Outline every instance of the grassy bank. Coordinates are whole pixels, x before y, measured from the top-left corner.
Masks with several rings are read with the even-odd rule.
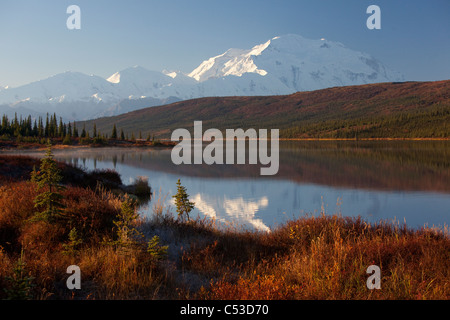
[[[428,228],[413,230],[406,226],[384,222],[371,224],[359,218],[323,215],[302,217],[280,226],[268,233],[247,230],[234,226],[224,226],[207,219],[197,219],[186,222],[176,218],[170,210],[164,206],[163,195],[155,195],[151,202],[154,214],[150,219],[137,215],[133,200],[104,182],[101,188],[81,184],[67,176],[64,181],[65,189],[61,192],[64,209],[60,217],[51,222],[32,219],[36,210],[34,200],[38,194],[35,183],[29,181],[26,172],[35,160],[25,157],[1,158],[2,168],[10,168],[1,172],[0,205],[0,299],[14,298],[49,299],[450,299],[450,242],[448,230]],[[381,267],[381,290],[370,290],[366,288],[367,268],[370,264]],[[82,271],[81,290],[68,290],[66,268],[71,265],[78,265]],[[78,169],[59,164],[63,172]],[[5,172],[20,172],[24,175],[9,175]],[[98,182],[106,178],[100,173]]]
[[[162,148],[160,147],[169,148],[173,147],[175,143],[171,141],[156,140],[150,141],[142,139],[125,140],[98,138],[71,138],[70,143],[60,138],[52,138],[52,143],[55,149],[84,148],[92,147],[93,148],[110,147],[125,148],[129,147]],[[27,150],[31,149],[34,150],[45,149],[48,140],[43,138],[26,137],[18,138],[10,136],[0,136],[0,150]]]

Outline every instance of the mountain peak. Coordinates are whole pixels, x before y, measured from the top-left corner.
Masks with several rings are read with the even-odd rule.
[[[120,82],[120,72],[117,72],[115,73],[106,79],[108,82],[116,84]]]
[[[133,66],[125,69],[122,71],[141,71],[148,72],[149,70],[139,65],[135,65]]]
[[[159,72],[151,71],[141,66],[137,65],[135,65],[135,66],[124,69],[115,73],[106,79],[109,82],[114,84],[118,84],[125,79],[128,80],[132,80],[135,78],[145,79],[154,77],[156,75],[161,76],[159,75],[163,75]]]
[[[242,77],[246,75],[256,75],[269,77],[274,85],[279,82],[291,91],[309,91],[328,87],[379,82],[402,81],[403,79],[401,75],[385,67],[370,55],[349,49],[339,42],[329,41],[324,38],[318,39],[308,39],[298,34],[288,34],[274,37],[266,42],[255,46],[249,50],[241,49],[230,49],[222,54],[206,60],[188,75],[200,82],[231,76]]]
[[[204,61],[188,75],[200,82],[212,79],[228,76],[235,76],[240,77],[246,73],[255,73],[263,76],[267,74],[266,71],[257,67],[252,60],[252,56],[258,56],[270,45],[271,41],[270,40],[265,43],[254,46],[251,50],[245,49],[230,48],[224,53]]]
[[[233,48],[229,49],[224,53],[206,60],[188,75],[200,82],[231,75],[240,77],[247,73],[254,73],[263,76],[267,75],[267,71],[263,68],[260,68],[255,62],[255,58],[263,54],[266,49],[280,53],[284,52],[286,53],[299,51],[299,47],[305,46],[305,41],[309,40],[297,34],[288,34],[280,36],[276,36],[262,44],[256,45],[250,49],[239,49]]]

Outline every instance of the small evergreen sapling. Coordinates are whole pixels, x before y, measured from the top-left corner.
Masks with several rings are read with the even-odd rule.
[[[13,269],[13,275],[4,278],[9,282],[9,288],[5,288],[3,289],[7,296],[7,300],[28,300],[32,299],[32,290],[34,286],[33,282],[35,278],[29,275],[27,277],[25,268],[26,264],[23,259],[23,250],[20,257],[17,261]]]
[[[69,255],[73,255],[77,254],[79,250],[79,246],[82,244],[82,240],[78,234],[76,228],[72,228],[70,232],[69,233],[69,242],[63,245],[64,251],[63,249],[63,254]]]
[[[176,209],[179,218],[184,218],[185,215],[187,219],[189,222],[189,214],[194,207],[195,203],[191,201],[189,201],[189,195],[188,195],[185,187],[181,185],[180,179],[178,179],[177,186],[177,193],[173,196],[172,196],[175,200]]]
[[[61,216],[62,210],[64,206],[61,201],[64,197],[58,192],[65,188],[60,184],[62,177],[55,159],[54,161],[50,142],[49,142],[45,157],[42,159],[39,171],[34,168],[31,174],[31,181],[37,184],[37,191],[44,191],[37,195],[34,201],[36,209],[43,209],[43,211],[37,212],[34,217],[35,220],[43,220],[51,223]]]
[[[121,205],[121,209],[113,222],[115,226],[116,232],[115,240],[109,243],[119,249],[127,250],[140,245],[140,241],[144,236],[141,232],[136,229],[135,223],[139,216],[138,212],[136,210],[136,204],[131,201],[130,199],[126,199]]]
[[[160,244],[160,240],[159,236],[155,235],[153,238],[148,241],[147,252],[148,253],[150,254],[152,258],[154,258],[158,260],[164,259],[167,255],[169,246],[163,246]]]

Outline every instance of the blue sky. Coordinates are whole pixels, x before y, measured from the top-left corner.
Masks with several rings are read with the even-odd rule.
[[[407,80],[441,80],[450,78],[450,0],[419,1],[415,0],[276,0],[241,0],[237,1],[199,0],[116,1],[54,0],[50,1],[0,0],[0,85],[14,87],[69,70],[107,77],[117,71],[136,65],[158,71],[166,69],[190,72],[205,59],[222,53],[230,48],[250,48],[275,36],[292,33],[313,39],[322,38],[341,42],[349,48],[369,53],[390,67],[403,73]],[[381,30],[369,30],[366,26],[366,8],[374,3],[381,8]],[[70,4],[77,4],[81,10],[81,30],[68,30],[66,26],[67,15],[66,10]]]

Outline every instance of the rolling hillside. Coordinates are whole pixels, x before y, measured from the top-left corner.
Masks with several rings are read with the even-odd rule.
[[[450,138],[450,80],[430,82],[415,82],[385,83],[331,88],[288,95],[271,96],[221,97],[202,98],[178,102],[164,106],[147,108],[116,116],[97,119],[78,123],[79,128],[85,123],[88,130],[92,130],[94,122],[100,132],[110,134],[114,124],[128,134],[134,133],[136,138],[141,131],[143,138],[149,133],[159,138],[169,138],[172,131],[178,128],[192,129],[194,120],[203,120],[203,130],[210,128],[226,129],[247,128],[279,128],[281,138]]]

